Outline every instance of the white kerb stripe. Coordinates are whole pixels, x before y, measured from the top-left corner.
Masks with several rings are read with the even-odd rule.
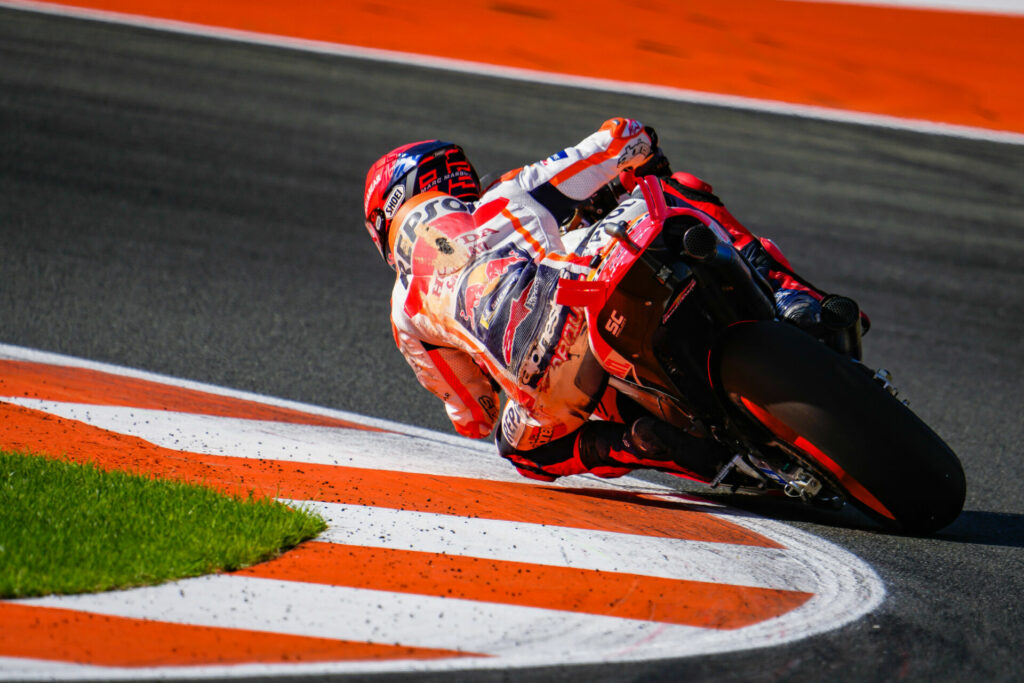
[[[815,574],[798,553],[780,549],[732,544],[714,543],[458,516],[374,507],[301,501],[286,501],[320,513],[330,526],[317,540],[359,546],[406,550],[498,560],[744,586],[815,592],[818,587]]]

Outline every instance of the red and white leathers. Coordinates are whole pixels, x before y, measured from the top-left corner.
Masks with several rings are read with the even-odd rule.
[[[688,461],[638,447],[635,419],[605,385],[606,375],[590,354],[583,311],[554,302],[560,280],[586,278],[591,258],[567,249],[558,228],[580,204],[618,175],[628,188],[631,171],[651,157],[652,140],[638,121],[614,118],[581,142],[537,163],[507,173],[474,203],[465,203],[447,194],[432,192],[412,196],[395,214],[389,236],[397,273],[392,299],[392,322],[396,342],[422,384],[442,400],[458,433],[480,439],[494,431],[499,415],[499,390],[504,390],[508,399],[497,435],[499,452],[525,476],[547,480],[588,471],[601,476],[620,476],[636,468],[655,468],[691,476],[716,457],[710,442],[680,433],[671,438],[692,454]],[[699,209],[723,226],[737,248],[756,257],[765,275],[778,291],[802,290],[816,299],[821,295],[795,277],[782,254],[768,240],[758,240],[729,213],[705,183],[683,172],[661,180],[669,203]],[[592,413],[621,424],[591,421]],[[642,203],[633,202],[633,209],[643,211]]]
[[[576,430],[591,416],[600,388],[580,379],[589,353],[582,311],[555,304],[554,295],[560,278],[582,278],[588,270],[586,259],[566,251],[558,227],[580,203],[622,172],[639,166],[652,155],[652,141],[640,122],[626,118],[608,120],[600,129],[577,144],[539,162],[506,173],[472,205],[438,192],[413,196],[395,215],[391,232],[397,277],[392,297],[392,321],[396,343],[423,385],[442,400],[457,432],[480,439],[492,433],[499,416],[499,387],[508,397],[502,420],[503,436],[515,449],[530,450]]]

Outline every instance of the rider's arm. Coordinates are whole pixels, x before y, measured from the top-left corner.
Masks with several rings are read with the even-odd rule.
[[[396,344],[414,371],[420,383],[445,403],[447,413],[458,433],[471,438],[483,438],[491,433],[498,415],[499,401],[491,381],[480,369],[469,354],[457,349],[427,344],[393,326]]]
[[[651,158],[657,143],[652,138],[653,133],[636,120],[624,118],[607,120],[600,129],[577,144],[541,161],[509,173],[502,178],[503,182],[514,181],[534,199],[546,208],[560,222],[570,216],[577,205],[587,199],[621,172],[639,167]]]

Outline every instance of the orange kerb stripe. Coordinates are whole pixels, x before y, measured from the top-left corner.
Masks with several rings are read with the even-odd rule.
[[[483,0],[426,4],[308,0],[302,3],[187,0],[58,0],[58,4],[99,9],[282,36],[430,55],[534,70],[672,87],[1012,131],[1024,132],[1024,93],[1020,86],[1020,47],[1024,42],[1024,17],[864,5],[766,0],[731,0],[726,3],[662,2],[627,5],[611,0],[583,0],[494,2]],[[594,49],[595,36],[606,36],[615,49]],[[429,41],[423,36],[458,34],[459,40]]]
[[[342,420],[225,396],[83,368],[0,359],[0,397],[23,397],[44,400],[174,411],[215,416],[378,431],[374,428]]]
[[[275,560],[238,572],[247,576],[472,600],[719,629],[736,629],[785,614],[813,597],[811,593],[680,580],[431,553],[309,542]]]
[[[32,658],[104,666],[136,667],[235,664],[251,662],[298,662],[412,659],[433,659],[451,657],[484,656],[471,653],[270,633],[238,629],[186,625],[88,613],[71,610],[0,602],[0,656]]]
[[[34,453],[67,456],[75,462],[93,462],[102,467],[136,471],[179,480],[201,483],[227,492],[244,494],[251,490],[262,495],[539,524],[543,524],[663,537],[779,548],[777,543],[745,528],[697,510],[684,502],[615,491],[561,488],[436,475],[418,474],[270,460],[196,454],[162,448],[137,438],[104,430],[87,424],[0,402],[0,447]]]

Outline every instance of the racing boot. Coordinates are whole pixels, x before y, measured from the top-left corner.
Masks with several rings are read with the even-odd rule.
[[[653,469],[707,482],[713,479],[724,462],[723,454],[712,440],[693,436],[667,423],[646,415],[628,425],[606,422],[590,422],[582,428],[577,443],[579,459],[589,472],[602,477],[618,477],[636,469]]]
[[[775,292],[776,311],[779,318],[813,334],[816,333],[822,322],[822,307],[820,302],[808,292],[794,289],[780,289]]]

